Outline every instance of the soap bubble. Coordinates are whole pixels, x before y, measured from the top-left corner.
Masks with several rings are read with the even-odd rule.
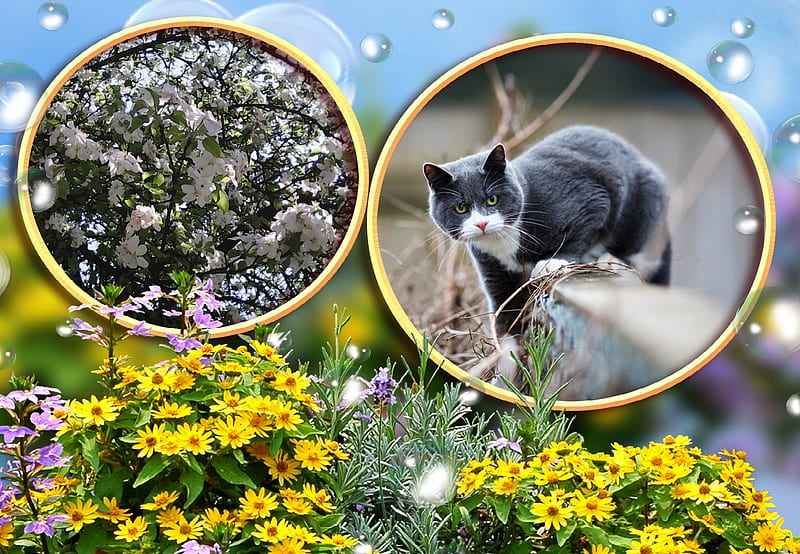
[[[742,325],[738,335],[750,352],[759,357],[767,359],[779,359],[787,357],[800,349],[800,298],[793,294],[774,287],[764,287],[752,311]]]
[[[676,17],[676,12],[672,7],[664,5],[666,6],[660,6],[654,9],[651,14],[651,18],[654,23],[660,26],[665,27],[672,25],[675,21]]]
[[[428,468],[420,477],[417,483],[415,494],[415,498],[418,503],[436,506],[447,503],[454,495],[454,483],[455,479],[452,470],[446,465],[442,463],[437,463]]]
[[[764,153],[768,149],[769,132],[763,119],[757,111],[747,102],[741,98],[733,94],[726,92],[722,92],[723,96],[728,100],[737,111],[749,128],[759,146]]]
[[[14,348],[7,343],[0,343],[0,370],[4,370],[8,369],[15,363],[16,359],[16,352]]]
[[[796,418],[800,418],[800,394],[795,393],[788,398],[786,402],[786,409],[789,415]]]
[[[232,15],[220,5],[210,0],[153,0],[145,4],[131,15],[124,25],[125,28],[142,23],[165,18],[187,16],[212,17],[227,19],[232,19]]]
[[[14,181],[16,172],[16,161],[17,163],[16,149],[10,145],[0,145],[0,188],[10,184]]]
[[[10,279],[11,273],[11,267],[8,259],[2,251],[0,251],[0,295],[4,292],[7,286]]]
[[[37,72],[30,67],[22,63],[5,61],[0,63],[0,132],[18,132],[25,128],[32,111],[45,87],[44,82]]]
[[[350,377],[344,384],[340,403],[340,407],[345,408],[350,406],[359,403],[363,400],[362,393],[368,388],[363,380],[356,377]]]
[[[375,552],[370,544],[362,542],[352,547],[352,554],[371,554]]]
[[[69,16],[66,6],[60,2],[54,1],[48,1],[41,5],[37,12],[37,19],[40,26],[47,30],[52,31],[59,30],[67,23]]]
[[[463,404],[467,406],[473,406],[479,403],[483,396],[483,395],[480,391],[470,388],[468,388],[459,394],[459,401]]]
[[[741,17],[732,21],[730,27],[732,34],[739,38],[748,38],[754,33],[755,27],[753,20],[747,17]]]
[[[369,61],[375,63],[381,62],[387,59],[390,55],[392,51],[392,44],[390,40],[386,35],[379,33],[373,33],[365,36],[361,41],[360,49],[363,56]]]
[[[455,22],[455,18],[452,12],[446,9],[442,8],[434,11],[432,15],[432,25],[439,30],[445,30],[451,28]]]
[[[367,346],[360,346],[352,343],[347,347],[346,352],[348,357],[357,362],[361,362],[365,361],[369,358],[371,354],[371,349]]]
[[[274,34],[291,43],[309,56],[327,72],[351,103],[355,97],[355,76],[356,56],[353,46],[342,30],[326,16],[317,11],[305,6],[284,2],[276,2],[250,11],[239,17],[238,21],[258,27]]]
[[[710,74],[719,81],[728,84],[740,83],[748,78],[754,69],[754,61],[751,51],[744,45],[736,41],[726,40],[715,45],[710,51],[707,57],[707,64]]]
[[[740,208],[735,212],[733,217],[734,227],[738,232],[744,235],[752,235],[757,233],[762,230],[764,219],[764,214],[757,206],[747,205]]]
[[[60,336],[65,338],[73,335],[74,331],[73,326],[73,320],[70,318],[63,318],[56,326],[56,333]]]
[[[55,186],[47,180],[42,176],[30,182],[29,187],[30,201],[33,212],[42,212],[51,208],[55,203],[57,199],[57,191]]]
[[[800,182],[800,115],[796,115],[789,118],[779,125],[773,134],[772,140],[771,155],[779,170],[787,177],[797,182]]]

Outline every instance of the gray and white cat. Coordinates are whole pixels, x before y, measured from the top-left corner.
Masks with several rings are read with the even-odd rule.
[[[526,294],[515,294],[531,276],[551,271],[566,264],[585,261],[599,250],[605,252],[601,259],[623,261],[633,266],[651,283],[668,284],[670,275],[671,249],[666,228],[667,188],[666,181],[659,169],[623,138],[605,129],[589,126],[572,126],[551,134],[512,160],[507,159],[504,147],[500,144],[487,153],[480,153],[442,164],[424,163],[423,169],[430,191],[430,215],[439,228],[453,239],[467,244],[493,313],[506,301],[506,307],[494,323],[499,336],[520,335],[523,325],[520,315],[528,298]],[[653,256],[652,245],[655,241],[657,250]]]

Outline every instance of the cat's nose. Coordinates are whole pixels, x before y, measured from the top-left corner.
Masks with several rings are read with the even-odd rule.
[[[484,222],[479,222],[475,223],[475,227],[476,225],[481,231],[485,233],[485,230],[488,223],[487,221],[482,221]]]

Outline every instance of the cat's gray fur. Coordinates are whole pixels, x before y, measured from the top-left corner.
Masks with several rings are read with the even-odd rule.
[[[531,275],[545,268],[551,259],[573,262],[587,261],[599,247],[611,256],[635,266],[651,283],[668,284],[670,274],[671,250],[666,228],[667,188],[666,181],[659,169],[623,138],[605,129],[589,126],[572,126],[553,133],[512,160],[508,160],[503,146],[444,164],[424,163],[423,170],[430,188],[430,215],[438,226],[453,239],[467,244],[480,277],[492,311],[508,300],[506,307],[495,323],[500,336],[520,334],[522,327],[520,313],[527,299],[527,294],[517,294],[509,300]],[[662,235],[652,264],[642,263],[641,255],[658,234]]]

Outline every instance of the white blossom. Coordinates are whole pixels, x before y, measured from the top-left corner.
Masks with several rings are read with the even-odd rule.
[[[161,230],[162,216],[153,206],[148,206],[138,205],[131,213],[128,225],[128,231],[137,231],[152,227],[156,230]]]
[[[143,257],[147,252],[146,246],[139,243],[139,239],[138,235],[134,234],[123,239],[115,250],[119,260],[126,267],[134,269],[139,267],[144,268],[148,267],[150,263]]]

